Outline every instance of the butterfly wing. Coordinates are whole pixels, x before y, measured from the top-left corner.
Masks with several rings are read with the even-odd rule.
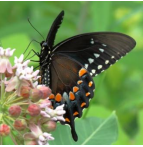
[[[61,12],[54,21],[47,36],[46,41],[48,44],[51,49],[53,47],[56,34],[62,22],[64,15],[64,11],[61,11]]]
[[[109,66],[113,64],[127,53],[134,48],[135,42],[132,38],[126,35],[118,33],[87,33],[89,34],[84,34],[72,37],[60,43],[54,47],[50,69],[50,86],[54,94],[50,98],[52,102],[54,107],[57,107],[58,105],[65,104],[66,113],[64,116],[66,121],[62,123],[71,125],[71,129],[72,135],[75,141],[78,139],[77,135],[75,131],[74,121],[75,117],[81,117],[83,108],[87,108],[89,104],[89,99],[93,97],[94,93],[94,89],[95,87],[93,82],[92,77],[98,74],[109,67]]]
[[[64,41],[55,46],[53,52],[57,53],[61,53],[75,59],[75,60],[79,62],[90,72],[91,76],[93,76],[97,75],[101,72],[108,68],[109,66],[113,64],[117,61],[124,56],[135,47],[135,40],[128,36],[120,33],[106,32],[100,32],[98,33],[91,33],[83,34],[67,39]]]
[[[50,87],[53,93],[50,97],[54,108],[60,105],[65,104],[66,113],[64,116],[66,122],[60,122],[64,124],[69,124],[71,127],[71,132],[74,140],[77,141],[78,138],[75,130],[74,119],[77,117],[81,117],[83,108],[87,108],[89,104],[89,99],[93,97],[95,88],[94,83],[92,77],[99,74],[113,64],[131,50],[133,49],[136,43],[132,38],[126,35],[119,33],[106,32],[92,33],[83,34],[75,36],[65,40],[53,47],[55,36],[63,18],[64,12],[62,11],[55,20],[50,30],[46,40],[48,47],[47,49],[45,49],[46,53],[40,55],[47,55],[48,49],[50,51],[49,55],[44,58],[44,62],[41,61],[41,65],[42,83]],[[47,63],[43,65],[42,63]]]
[[[78,138],[75,129],[74,121],[75,117],[81,117],[82,115],[82,111],[83,109],[88,107],[89,103],[89,99],[93,97],[94,93],[93,91],[95,88],[92,78],[88,72],[80,63],[73,59],[69,57],[62,54],[55,54],[52,57],[51,63],[49,67],[51,69],[47,70],[51,72],[44,71],[42,78],[42,83],[46,83],[49,81],[45,81],[50,79],[50,85],[49,85],[52,90],[53,94],[49,97],[52,102],[53,107],[55,108],[60,105],[64,104],[65,105],[64,110],[65,108],[66,114],[64,115],[65,121],[60,123],[64,124],[69,124],[71,127],[71,132],[73,137],[76,142]]]

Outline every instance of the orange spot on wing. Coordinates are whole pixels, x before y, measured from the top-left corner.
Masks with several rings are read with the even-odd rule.
[[[73,90],[74,93],[78,91],[79,89],[79,88],[75,86],[74,85]]]
[[[70,123],[70,122],[69,118],[65,118],[65,121]]]
[[[49,99],[54,99],[55,97],[54,93],[53,95],[52,93],[49,97]]]
[[[84,101],[81,105],[81,107],[84,107],[86,104]]]
[[[72,91],[71,93],[70,91],[69,96],[70,100],[75,100],[75,96]]]
[[[86,96],[89,96],[90,94],[90,92],[88,92],[87,91]]]
[[[76,83],[79,84],[80,84],[84,81],[80,80]]]
[[[90,88],[93,84],[93,82],[91,80],[88,85]]]
[[[62,98],[61,94],[58,93],[56,96],[55,100],[58,102],[60,102]]]
[[[79,71],[79,77],[83,76],[86,72],[87,74],[87,70],[83,68]]]
[[[79,114],[77,111],[76,112],[75,111],[73,115],[75,116]]]

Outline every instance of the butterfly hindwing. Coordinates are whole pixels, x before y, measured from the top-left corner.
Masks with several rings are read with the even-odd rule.
[[[65,121],[60,123],[65,124],[69,124],[71,127],[71,132],[74,139],[75,141],[78,138],[75,130],[74,119],[77,117],[81,117],[83,108],[87,108],[89,104],[89,99],[93,97],[95,87],[92,78],[88,72],[80,63],[73,59],[69,57],[62,54],[55,54],[52,58],[51,63],[49,67],[49,72],[50,70],[49,76],[44,73],[42,74],[46,76],[43,76],[42,79],[43,83],[47,83],[50,78],[50,85],[49,85],[52,90],[52,94],[50,97],[50,101],[51,99],[54,108],[55,108],[60,105],[64,104],[65,106],[66,114],[64,115]],[[47,81],[44,80],[46,79]]]

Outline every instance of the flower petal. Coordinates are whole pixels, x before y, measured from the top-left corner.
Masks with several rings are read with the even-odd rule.
[[[9,92],[15,89],[16,89],[16,88],[18,85],[18,81],[19,81],[17,77],[16,76],[14,77],[10,80],[9,79],[8,83],[6,87],[6,91]]]
[[[14,49],[10,51],[10,55],[11,57],[16,49]]]
[[[42,135],[40,135],[39,138],[40,141],[45,141],[46,140],[44,136]]]
[[[18,60],[20,64],[21,62],[22,64],[24,57],[23,53],[19,58]]]
[[[0,48],[0,56],[3,56],[4,54],[4,50],[1,46]]]
[[[29,126],[31,131],[34,136],[38,138],[42,133],[42,131],[39,126],[38,126],[33,123],[32,122]]]
[[[7,72],[11,74],[13,73],[11,64],[9,63],[11,62],[7,62]]]
[[[5,73],[6,72],[7,64],[7,60],[5,59],[1,59],[0,62],[0,73]]]

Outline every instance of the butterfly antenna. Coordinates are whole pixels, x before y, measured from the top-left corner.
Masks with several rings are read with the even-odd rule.
[[[33,41],[38,43],[39,44],[41,43],[33,39],[31,42],[30,40],[30,42],[25,50],[23,54],[25,54],[29,47]]]
[[[45,40],[43,36],[32,24],[29,19],[28,17],[28,21],[33,28],[34,29],[38,32],[41,37]]]

